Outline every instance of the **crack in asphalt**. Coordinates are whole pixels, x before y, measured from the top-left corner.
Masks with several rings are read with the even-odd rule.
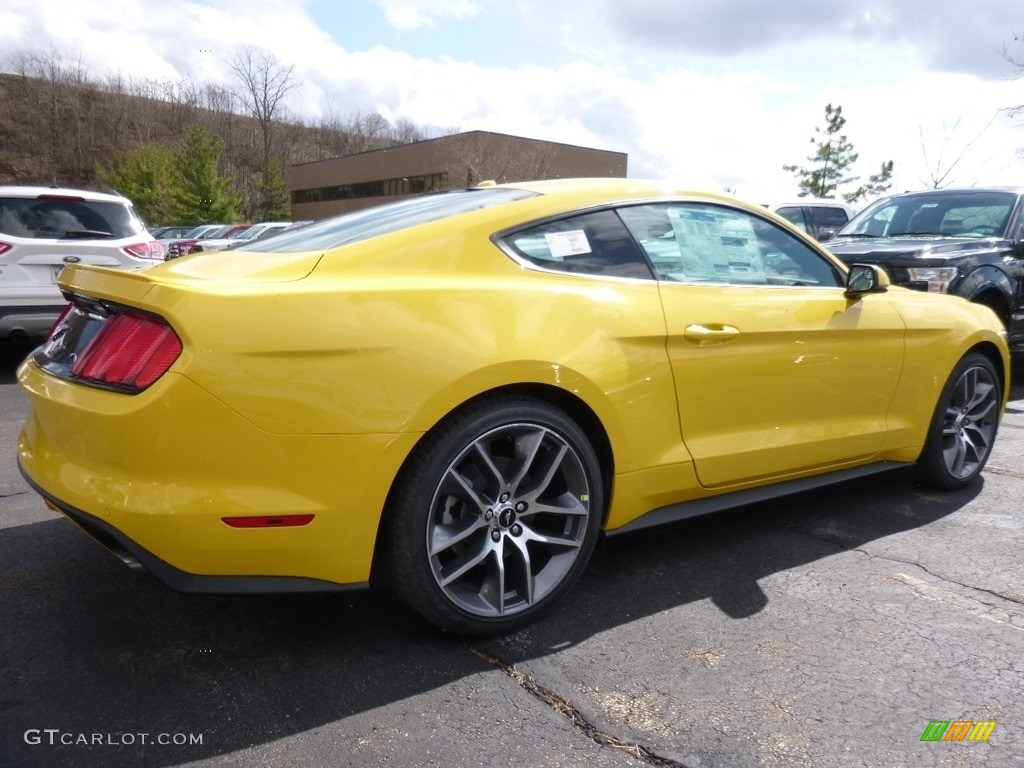
[[[1024,479],[1024,472],[988,465],[984,468],[983,472],[1004,476],[1012,477],[1016,479]]]
[[[931,570],[920,562],[874,553],[860,547],[850,547],[834,539],[807,531],[791,528],[794,531],[805,536],[830,545],[841,551],[850,551],[859,553],[873,559],[880,559],[888,561],[917,567],[939,581],[949,584],[956,585],[968,590],[984,593],[1011,602],[1024,605],[1024,595],[1006,592],[1000,592],[987,588],[964,583],[944,576]],[[996,609],[997,606],[978,600],[983,604]]]
[[[523,689],[565,718],[569,720],[576,729],[599,745],[618,749],[647,764],[664,768],[688,768],[685,764],[659,755],[641,744],[624,740],[600,730],[586,719],[568,700],[537,682],[532,676],[519,670],[513,665],[475,646],[466,644],[467,649],[484,661],[502,671]]]
[[[963,583],[938,574],[919,562],[872,553],[856,547],[853,551],[864,554],[872,558],[880,559],[918,567],[934,578],[944,583],[956,585],[968,590],[989,594],[998,598],[1019,604],[1024,605],[1024,596],[1008,593],[999,592],[986,588]],[[994,608],[998,606],[978,600],[983,604]]]

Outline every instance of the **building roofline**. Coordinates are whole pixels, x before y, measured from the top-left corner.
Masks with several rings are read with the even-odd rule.
[[[604,152],[610,154],[628,156],[628,153],[582,146],[561,142],[533,138],[483,130],[473,130],[454,134],[448,134],[443,136],[395,145],[378,149],[347,154],[290,165],[289,168],[298,168],[307,165],[327,162],[334,160],[361,156],[390,151],[395,149],[448,141],[454,138],[477,134],[482,135],[493,136],[574,148],[597,152]]]

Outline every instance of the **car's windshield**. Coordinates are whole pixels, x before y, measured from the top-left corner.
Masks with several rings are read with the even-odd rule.
[[[256,225],[236,235],[235,240],[247,241],[258,238],[269,232],[282,229],[287,225]]]
[[[332,218],[264,240],[258,240],[235,249],[241,251],[285,252],[322,251],[350,243],[398,231],[405,228],[463,213],[533,196],[537,193],[520,189],[498,188],[476,188],[421,196],[374,207]]]
[[[185,234],[182,239],[195,239],[204,236],[211,236],[226,230],[228,227],[221,225],[215,227],[208,224],[198,226]]]
[[[878,201],[861,212],[837,233],[836,237],[890,237],[913,236],[982,237],[1003,237],[1017,196],[1011,192],[966,190],[962,191],[943,191],[893,197]]]

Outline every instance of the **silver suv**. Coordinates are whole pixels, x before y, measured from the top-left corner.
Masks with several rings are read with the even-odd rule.
[[[18,186],[0,186],[0,338],[19,343],[43,338],[66,305],[57,284],[57,276],[67,263],[80,263],[122,268],[139,268],[163,260],[162,248],[147,231],[129,200],[118,195],[63,188]]]

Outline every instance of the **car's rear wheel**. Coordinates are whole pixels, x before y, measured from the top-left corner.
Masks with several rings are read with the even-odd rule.
[[[928,484],[941,489],[950,490],[966,486],[980,474],[990,454],[997,431],[1002,395],[999,375],[991,361],[981,353],[970,353],[963,358],[954,369],[942,392],[931,423],[927,440],[918,464],[921,478]]]
[[[584,432],[561,411],[540,400],[527,397],[495,397],[456,413],[425,438],[400,476],[390,498],[389,519],[390,586],[405,602],[443,630],[479,636],[506,632],[530,622],[559,599],[574,584],[585,567],[597,537],[604,506],[604,486],[598,459]]]

